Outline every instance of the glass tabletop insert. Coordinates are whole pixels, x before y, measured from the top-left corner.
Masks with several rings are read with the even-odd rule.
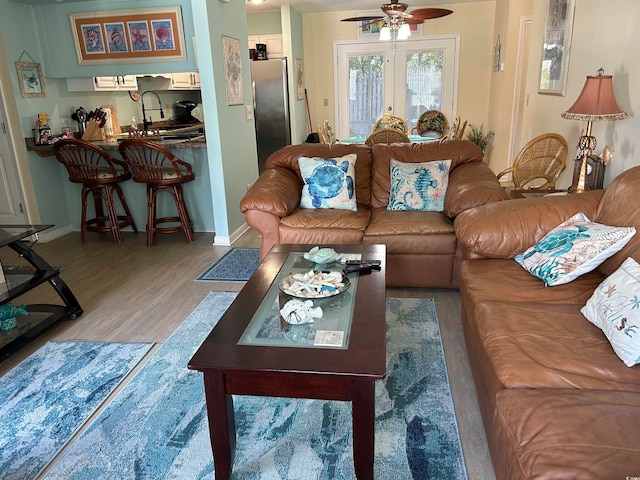
[[[313,323],[294,325],[287,323],[280,314],[280,310],[287,301],[296,298],[282,292],[279,286],[283,279],[294,273],[302,273],[310,271],[342,271],[343,266],[339,263],[320,266],[305,259],[302,252],[294,252],[289,255],[237,344],[240,345],[311,348],[331,348],[344,349],[348,348],[355,296],[359,274],[350,274],[348,278],[350,285],[345,291],[333,296],[322,298],[297,298],[303,301],[312,300],[312,308],[321,307],[323,317],[314,319]]]

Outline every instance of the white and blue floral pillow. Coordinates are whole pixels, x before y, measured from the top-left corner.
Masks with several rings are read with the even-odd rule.
[[[614,351],[625,364],[630,367],[640,363],[640,265],[631,258],[627,258],[620,267],[600,284],[595,290],[592,296],[581,310],[582,314],[591,322],[602,330],[611,344]]]
[[[568,283],[580,276],[597,268],[600,264],[620,250],[627,244],[636,231],[634,227],[613,227],[592,222],[582,213],[578,213],[550,231],[538,243],[513,258],[533,275],[543,280],[547,286],[558,285]]]
[[[387,210],[392,211],[432,211],[441,212],[444,208],[444,201],[449,179],[451,160],[440,160],[421,163],[406,163],[391,159],[390,166],[391,185],[389,202]]]
[[[299,157],[298,161],[304,184],[299,208],[315,209],[319,208],[332,209],[343,209],[357,211],[355,188],[355,163],[357,158],[357,154],[349,154],[339,158]]]

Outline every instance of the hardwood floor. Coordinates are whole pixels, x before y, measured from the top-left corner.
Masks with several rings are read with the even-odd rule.
[[[122,342],[135,341],[162,343],[198,305],[209,291],[239,291],[244,284],[239,282],[201,282],[193,280],[230,248],[212,245],[212,234],[196,233],[193,244],[186,244],[182,235],[159,235],[153,248],[146,247],[145,232],[123,234],[123,244],[112,244],[110,235],[89,233],[85,244],[81,246],[78,231],[50,242],[39,243],[33,248],[51,264],[63,267],[61,276],[76,296],[85,313],[77,319],[59,322],[29,345],[0,364],[0,376],[49,341],[77,340]],[[387,296],[404,297],[435,298],[447,365],[469,480],[495,480],[488,451],[460,323],[461,306],[459,291],[442,289],[388,288]],[[48,284],[39,287],[18,300],[25,303],[58,303],[58,297]],[[251,229],[233,246],[258,247],[260,238]],[[0,260],[7,265],[25,263],[6,248],[0,250]]]

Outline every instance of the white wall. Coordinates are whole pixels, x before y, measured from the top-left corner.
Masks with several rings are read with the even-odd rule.
[[[562,173],[557,185],[561,187],[568,187],[571,183],[577,141],[585,123],[561,118],[560,114],[572,105],[577,98],[584,84],[587,75],[595,75],[598,68],[603,67],[606,74],[612,74],[614,89],[619,106],[629,114],[629,118],[615,122],[599,122],[593,124],[593,134],[599,142],[595,152],[600,154],[606,143],[615,151],[615,158],[607,167],[605,175],[605,186],[621,172],[633,166],[640,165],[640,157],[636,151],[637,133],[640,129],[640,120],[634,113],[640,110],[640,93],[634,86],[640,82],[640,62],[638,58],[638,47],[640,43],[640,2],[636,0],[619,0],[604,2],[600,0],[576,0],[572,47],[568,73],[566,97],[537,94],[537,83],[539,72],[546,0],[534,0],[534,24],[527,85],[529,104],[525,110],[525,127],[529,138],[547,132],[556,132],[564,135],[570,145],[567,169]]]

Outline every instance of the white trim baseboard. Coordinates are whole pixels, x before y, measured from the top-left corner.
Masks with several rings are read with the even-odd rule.
[[[232,232],[231,236],[226,236],[214,235],[214,245],[230,246],[241,237],[244,233],[250,229],[250,228],[245,221],[239,228]]]

